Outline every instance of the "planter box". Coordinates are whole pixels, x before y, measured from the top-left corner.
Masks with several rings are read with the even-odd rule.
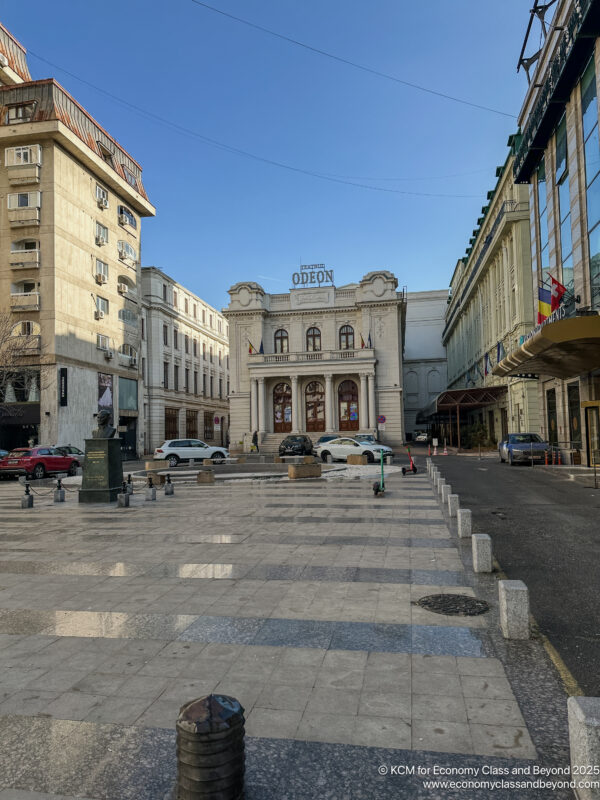
[[[293,480],[307,478],[316,478],[321,477],[321,466],[320,462],[315,464],[290,464],[288,467],[288,479]]]
[[[347,456],[347,465],[364,465],[368,464],[368,460],[366,455],[357,455],[351,454]]]
[[[151,461],[146,461],[144,467],[146,471],[152,471],[164,469],[167,469],[169,465],[167,460],[153,460]]]
[[[202,470],[197,473],[197,484],[215,484],[215,478],[213,470]]]
[[[147,477],[152,477],[152,482],[154,486],[163,486],[166,482],[166,475],[160,474],[156,471],[152,470],[148,470]]]

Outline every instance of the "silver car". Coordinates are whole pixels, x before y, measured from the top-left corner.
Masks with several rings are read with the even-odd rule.
[[[155,449],[153,456],[153,460],[167,460],[170,468],[176,467],[180,461],[188,461],[193,458],[198,460],[207,459],[220,460],[230,457],[227,449],[223,447],[210,446],[200,440],[194,439],[177,439],[175,440],[167,440],[159,447]]]
[[[381,451],[385,456],[394,454],[390,447],[384,445],[371,443],[348,437],[340,437],[314,447],[315,455],[320,457],[323,461],[327,461],[327,458],[330,454],[333,460],[347,460],[348,455],[366,455],[369,464],[379,460]]]

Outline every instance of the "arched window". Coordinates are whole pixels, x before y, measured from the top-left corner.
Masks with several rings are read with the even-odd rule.
[[[273,412],[274,432],[279,433],[283,433],[291,431],[292,425],[292,398],[290,385],[286,383],[278,383],[273,390]]]
[[[319,328],[315,327],[312,327],[307,330],[306,339],[306,351],[321,351],[321,333]]]
[[[359,425],[358,386],[353,380],[345,380],[338,386],[338,399],[339,431],[359,430]]]
[[[137,350],[131,345],[127,343],[123,343],[119,349],[120,354],[133,360],[137,359]]]
[[[354,329],[349,325],[345,325],[340,328],[339,337],[339,346],[341,350],[350,350],[354,349]]]
[[[288,335],[287,331],[283,329],[276,330],[274,337],[274,347],[275,353],[289,353],[289,344]]]
[[[27,337],[32,336],[39,336],[41,331],[39,323],[31,320],[22,320],[12,327],[12,335],[18,337],[23,336]]]
[[[318,381],[312,381],[307,386],[305,392],[306,426],[307,432],[321,432],[325,431],[325,394],[323,384]]]

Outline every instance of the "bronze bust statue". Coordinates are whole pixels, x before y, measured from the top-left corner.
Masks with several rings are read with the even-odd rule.
[[[110,424],[112,420],[110,412],[107,410],[101,410],[97,416],[97,421],[98,427],[93,431],[92,436],[94,438],[101,439],[109,439],[114,437],[117,429]]]

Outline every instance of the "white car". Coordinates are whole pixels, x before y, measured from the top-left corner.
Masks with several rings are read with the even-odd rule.
[[[418,432],[415,437],[415,442],[422,443],[427,443],[429,438],[427,433],[423,432]]]
[[[226,448],[210,446],[200,440],[194,439],[178,439],[176,440],[167,440],[159,447],[155,449],[153,456],[154,460],[167,460],[170,467],[176,467],[180,461],[188,461],[191,459],[209,459],[217,460],[230,457]]]
[[[315,447],[315,454],[320,457],[323,461],[327,461],[327,456],[331,455],[333,460],[347,460],[348,455],[366,455],[370,464],[381,459],[380,453],[383,451],[384,456],[393,455],[393,450],[389,447],[384,445],[367,442],[348,437],[340,437],[324,443]]]

